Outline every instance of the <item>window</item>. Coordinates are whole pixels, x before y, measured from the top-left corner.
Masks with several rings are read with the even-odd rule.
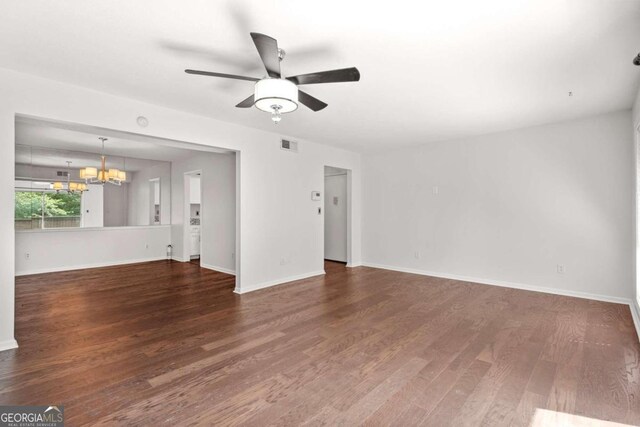
[[[80,227],[81,223],[81,194],[77,193],[38,191],[15,191],[15,230],[50,228]]]

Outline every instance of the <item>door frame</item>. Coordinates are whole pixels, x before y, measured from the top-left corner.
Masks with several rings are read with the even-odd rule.
[[[202,196],[203,188],[202,169],[188,171],[183,173],[183,192],[184,190],[183,205],[183,254],[182,258],[188,262],[191,260],[191,235],[190,214],[191,176],[200,176],[200,218],[202,218],[203,207],[204,201]],[[203,258],[202,248],[203,248],[202,242],[203,236],[202,223],[201,221],[200,230],[200,251],[199,258]]]
[[[322,262],[324,262],[325,236],[324,238],[325,226],[325,220],[326,206],[324,206],[325,194],[326,190],[325,185],[325,168],[329,167],[346,171],[347,218],[346,235],[346,267],[353,267],[353,247],[352,243],[353,239],[353,214],[352,216],[353,206],[352,197],[353,193],[352,189],[353,173],[351,169],[325,164],[322,168],[323,187],[322,194],[323,213],[322,214]]]
[[[634,154],[633,158],[634,163],[633,167],[634,173],[634,193],[633,195],[635,212],[634,223],[634,241],[633,266],[634,271],[633,275],[635,282],[634,287],[635,295],[635,299],[634,303],[636,307],[640,307],[640,222],[640,143],[640,120],[634,124]]]

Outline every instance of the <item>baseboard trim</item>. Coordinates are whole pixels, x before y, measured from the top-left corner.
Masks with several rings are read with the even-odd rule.
[[[225,268],[213,265],[202,263],[202,260],[200,263],[200,267],[203,268],[227,274],[235,276],[235,270]]]
[[[428,271],[416,269],[392,266],[374,263],[364,262],[363,266],[408,273],[442,278],[495,286],[497,286],[538,292],[581,298],[628,305],[632,302],[629,298],[609,296],[584,292],[565,290],[511,282],[479,278],[452,274]]]
[[[308,278],[322,275],[326,274],[324,270],[321,270],[283,278],[260,283],[259,284],[246,287],[243,286],[242,289],[236,288],[233,292],[239,294],[244,294],[258,290],[267,288],[299,280],[307,279]]]
[[[190,259],[186,259],[174,256],[171,258],[173,261],[180,262],[188,262],[192,261]]]
[[[18,344],[16,340],[14,339],[10,339],[12,340],[0,341],[0,351],[4,351],[12,349],[18,348]]]
[[[24,276],[28,275],[48,273],[68,271],[79,270],[84,269],[105,267],[148,262],[166,260],[166,256],[159,257],[155,257],[138,259],[117,261],[85,264],[73,266],[67,266],[51,268],[36,269],[18,272],[15,273],[16,276]]]

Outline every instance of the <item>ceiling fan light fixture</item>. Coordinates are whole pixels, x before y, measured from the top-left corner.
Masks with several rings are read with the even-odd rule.
[[[274,109],[273,113],[272,114],[272,121],[275,123],[273,124],[278,124],[281,120],[282,118],[279,109]]]
[[[272,78],[259,80],[255,85],[254,93],[255,107],[262,111],[274,114],[274,117],[294,111],[298,108],[298,89],[296,85],[289,80]]]
[[[298,85],[303,85],[324,83],[355,82],[360,80],[360,71],[354,67],[330,70],[286,77],[282,75],[280,63],[284,58],[286,52],[279,47],[276,39],[261,33],[251,32],[250,34],[268,76],[262,79],[253,77],[189,69],[185,69],[186,74],[192,74],[255,82],[254,93],[236,105],[237,108],[249,108],[254,106],[260,110],[272,114],[272,121],[276,124],[282,120],[280,115],[297,110],[298,102],[315,112],[326,108],[327,104],[303,91],[298,89]]]

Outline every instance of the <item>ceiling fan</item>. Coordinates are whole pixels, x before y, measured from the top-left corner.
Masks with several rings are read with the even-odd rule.
[[[247,108],[254,106],[262,111],[271,113],[273,122],[277,124],[281,119],[281,114],[292,112],[298,108],[298,102],[315,111],[323,110],[327,104],[299,89],[298,85],[359,81],[360,74],[356,67],[317,72],[283,78],[281,74],[280,63],[285,58],[285,51],[279,48],[276,39],[266,35],[252,32],[251,36],[267,72],[268,76],[262,79],[258,78],[213,72],[185,69],[185,73],[250,81],[256,82],[254,88],[254,93],[235,106],[239,108]]]

